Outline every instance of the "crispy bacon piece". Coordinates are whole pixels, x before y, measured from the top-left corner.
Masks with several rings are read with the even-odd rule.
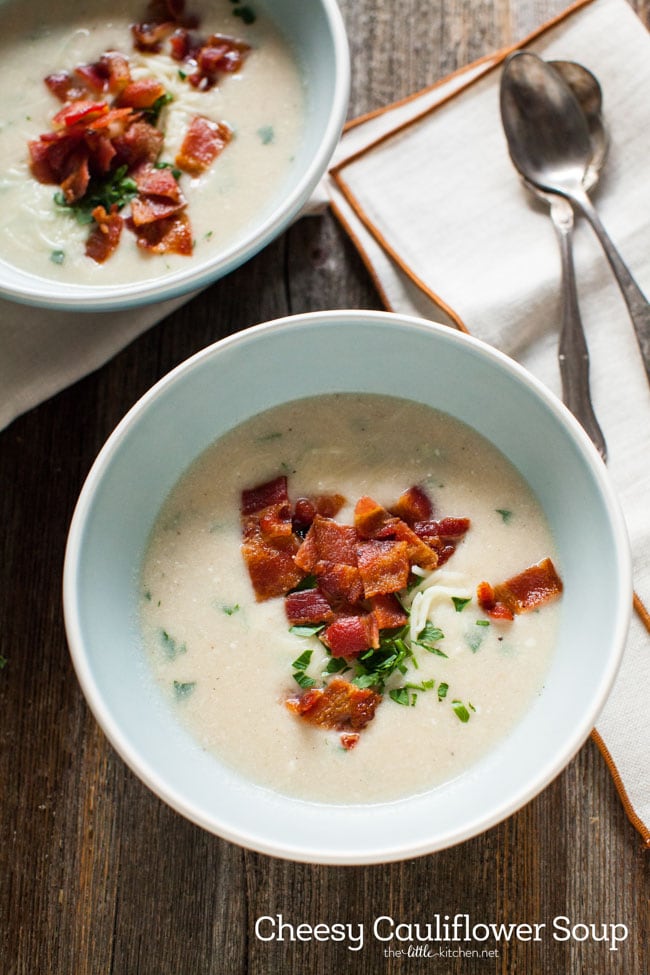
[[[387,629],[394,629],[405,625],[408,621],[408,615],[396,597],[392,594],[377,594],[368,600],[380,630]]]
[[[304,497],[298,498],[294,504],[294,513],[293,518],[294,530],[300,534],[304,534],[309,528],[316,514],[329,518],[334,518],[344,505],[346,501],[345,497],[339,494],[319,495],[310,498]]]
[[[89,162],[89,157],[87,149],[79,147],[71,156],[69,160],[70,173],[61,181],[60,186],[65,198],[66,202],[70,204],[82,198],[85,194],[90,181]]]
[[[121,165],[126,165],[129,170],[135,168],[144,162],[154,162],[158,157],[162,148],[164,138],[163,133],[145,121],[140,120],[132,122],[122,134],[113,139],[113,143],[116,153],[116,164]]]
[[[403,541],[373,539],[359,542],[357,546],[358,565],[364,588],[364,593],[367,598],[380,594],[393,593],[407,587],[411,567],[408,555],[408,543]]]
[[[324,689],[311,688],[300,696],[290,698],[285,702],[289,710],[311,723],[323,728],[349,732],[360,732],[373,718],[377,707],[381,701],[381,695],[370,689],[358,688],[339,677],[332,679]]]
[[[301,570],[296,566],[293,558],[296,548],[293,538],[268,540],[264,538],[259,530],[250,529],[242,544],[242,553],[245,560],[257,600],[261,601],[278,596],[282,596],[297,586],[303,576]]]
[[[201,116],[195,116],[191,121],[180,148],[175,158],[175,162],[178,167],[193,176],[198,176],[208,168],[232,139],[232,131],[229,126],[222,122],[217,123]]]
[[[390,510],[391,513],[404,521],[412,527],[415,522],[427,520],[431,518],[433,509],[431,501],[424,489],[419,486],[414,485],[402,494],[396,503]]]
[[[446,563],[453,554],[459,541],[464,537],[470,526],[470,519],[462,517],[447,517],[438,520],[416,521],[413,526],[413,531],[437,553],[438,567]]]
[[[329,649],[332,657],[352,658],[369,649],[379,647],[379,631],[376,616],[366,613],[350,615],[342,615],[329,624],[320,637],[322,641]]]
[[[547,558],[502,583],[493,586],[486,582],[480,583],[477,589],[478,603],[490,617],[497,619],[513,619],[514,615],[530,611],[558,597],[563,589],[563,584],[551,559]]]
[[[345,604],[353,605],[360,602],[364,596],[364,588],[359,569],[355,566],[339,563],[328,563],[317,563],[315,570],[320,588],[333,606],[339,606]]]
[[[120,92],[115,102],[116,106],[124,106],[136,109],[146,109],[152,107],[166,92],[164,85],[159,81],[153,78],[147,78],[135,81],[130,81]]]
[[[244,489],[241,493],[241,505],[240,510],[242,515],[250,515],[261,511],[268,506],[289,501],[286,475],[281,475],[269,481],[250,489]]]
[[[288,593],[285,598],[285,609],[287,617],[291,625],[310,624],[315,624],[333,621],[334,613],[329,603],[321,591],[317,587]]]
[[[156,169],[148,163],[132,174],[140,195],[131,202],[131,215],[133,223],[138,228],[169,217],[183,209],[186,203],[177,181],[169,169]]]
[[[80,124],[84,125],[95,119],[101,115],[108,112],[109,108],[108,104],[103,101],[99,102],[95,101],[80,99],[67,104],[58,112],[53,117],[52,122],[55,127],[61,127],[65,126],[69,128]]]
[[[202,90],[208,90],[216,84],[221,74],[231,74],[239,71],[250,49],[249,45],[228,35],[213,34],[192,50],[191,43],[188,52],[183,59],[191,58],[196,64],[196,69],[188,78],[191,85]],[[179,49],[178,43],[174,46]]]
[[[102,263],[113,253],[119,242],[124,222],[122,217],[117,211],[117,205],[113,206],[108,214],[103,206],[98,206],[93,210],[92,215],[95,222],[86,242],[85,255],[98,263]]]
[[[131,29],[135,49],[145,53],[157,53],[161,51],[163,43],[168,36],[174,31],[175,27],[173,20],[157,23],[146,23],[132,24]]]
[[[256,596],[258,601],[286,594],[297,586],[303,577],[303,573],[294,558],[299,546],[299,539],[291,532],[291,511],[288,497],[286,476],[281,476],[253,488],[242,490],[240,506],[243,536],[242,551]]]
[[[190,223],[186,213],[182,211],[171,216],[137,227],[137,244],[144,250],[157,254],[176,253],[185,256],[191,255],[193,251],[193,241]]]
[[[368,496],[362,496],[356,503],[354,515],[354,526],[359,535],[369,539],[377,537],[377,533],[388,524],[394,522],[394,517],[384,507]]]
[[[350,750],[355,747],[358,743],[359,739],[359,733],[341,733],[340,739],[342,747],[346,750]]]
[[[357,535],[354,527],[340,524],[332,519],[317,514],[302,544],[296,557],[297,564],[306,572],[317,571],[318,565],[323,572],[327,568],[327,564],[340,564],[352,566],[356,566],[357,560],[356,553]]]
[[[394,519],[388,522],[376,533],[375,538],[382,539],[392,539],[405,542],[407,546],[407,553],[410,564],[419,566],[424,569],[433,570],[439,565],[439,558],[435,549],[422,539],[401,519]]]

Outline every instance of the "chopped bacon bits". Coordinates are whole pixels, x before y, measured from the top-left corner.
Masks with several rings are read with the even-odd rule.
[[[492,618],[512,620],[516,614],[530,611],[558,597],[564,588],[562,582],[551,559],[547,558],[502,583],[493,586],[486,582],[480,583],[477,589],[477,596],[480,607]]]
[[[232,139],[232,130],[225,123],[212,121],[201,116],[195,116],[191,121],[180,148],[175,158],[175,163],[179,168],[193,176],[197,176],[206,171]]]
[[[317,624],[332,621],[334,617],[334,612],[322,592],[316,588],[302,590],[288,593],[285,600],[285,609],[290,625]]]
[[[381,700],[381,695],[370,689],[360,689],[339,677],[332,679],[324,689],[311,688],[300,696],[290,698],[285,702],[288,709],[311,723],[327,729],[350,732],[360,732],[373,718],[377,707]]]
[[[431,501],[424,489],[416,485],[411,487],[401,495],[395,505],[390,509],[392,514],[398,517],[411,526],[418,521],[430,520],[432,513],[432,506]]]
[[[95,62],[48,74],[44,80],[48,89],[63,105],[52,119],[53,130],[28,143],[31,173],[39,182],[61,186],[61,204],[69,206],[101,204],[110,218],[111,233],[103,217],[93,225],[85,254],[101,263],[114,251],[119,235],[114,233],[113,208],[131,204],[131,215],[120,223],[136,233],[138,247],[150,253],[191,255],[193,251],[193,236],[184,201],[177,191],[138,184],[137,194],[123,188],[125,174],[130,179],[143,164],[157,162],[165,138],[154,122],[162,105],[171,98],[157,78],[132,78],[129,59],[118,51],[107,51]],[[131,27],[135,49],[149,53],[161,51],[168,38],[172,59],[190,64],[192,69],[180,74],[199,90],[212,88],[221,76],[239,70],[251,46],[235,38],[214,34],[205,39],[189,33],[198,27],[197,17],[186,14],[184,0],[150,0],[146,21]],[[196,115],[190,123],[176,160],[177,167],[194,176],[204,173],[233,138],[229,125]]]
[[[364,593],[369,598],[378,594],[393,593],[404,589],[408,584],[411,567],[408,556],[408,546],[406,542],[391,540],[367,540],[359,543],[357,547],[358,565],[364,587]]]
[[[103,206],[98,206],[93,211],[94,225],[86,242],[86,254],[98,263],[102,263],[113,253],[119,242],[124,222],[115,206],[108,214]]]
[[[379,631],[376,616],[364,613],[360,615],[344,615],[335,620],[326,628],[321,636],[322,641],[329,649],[332,657],[343,657],[348,659],[357,656],[364,651],[379,646]]]

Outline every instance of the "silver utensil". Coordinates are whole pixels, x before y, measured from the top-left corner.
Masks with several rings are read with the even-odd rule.
[[[579,309],[572,247],[574,218],[573,208],[567,199],[556,194],[547,193],[523,178],[524,185],[538,198],[547,203],[560,248],[562,276],[562,311],[558,357],[562,386],[562,400],[581,424],[606,462],[607,456],[605,438],[594,411],[590,393],[589,376],[589,355],[582,321]],[[596,185],[607,153],[608,139],[602,120],[602,94],[599,83],[592,73],[581,65],[571,61],[549,61],[550,65],[564,78],[578,100],[586,119],[592,148],[592,157],[584,181],[585,190],[589,191]]]
[[[513,163],[525,179],[547,192],[559,194],[572,202],[589,221],[603,248],[626,302],[635,331],[647,376],[650,382],[650,306],[606,231],[586,192],[583,182],[591,161],[592,151],[587,123],[579,102],[568,85],[555,69],[531,52],[517,52],[509,57],[503,69],[501,88],[501,114]]]

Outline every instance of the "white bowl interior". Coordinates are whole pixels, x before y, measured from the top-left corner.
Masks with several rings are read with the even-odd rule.
[[[190,819],[231,840],[271,854],[324,863],[363,863],[402,858],[439,849],[478,833],[524,804],[561,770],[589,734],[613,680],[627,629],[631,599],[630,561],[624,525],[601,460],[566,409],[514,363],[480,343],[443,326],[381,313],[333,312],[284,320],[248,330],[205,350],[167,376],[133,408],[102,450],[83,490],[71,529],[65,572],[65,614],[71,652],[82,687],[99,722],[122,757],[155,792]],[[565,587],[558,646],[544,691],[509,737],[466,774],[426,794],[396,802],[366,806],[333,806],[295,800],[252,785],[202,751],[176,722],[154,688],[143,657],[137,621],[137,576],[151,527],[163,499],[190,462],[221,433],[250,416],[288,399],[334,391],[367,391],[411,398],[455,415],[499,446],[534,488],[555,535]],[[396,830],[395,822],[408,823],[408,829]]]
[[[95,286],[59,282],[39,277],[0,260],[0,293],[15,300],[39,306],[86,310],[117,309],[175,297],[193,291],[226,274],[251,257],[285,228],[298,214],[323,176],[336,145],[346,116],[349,91],[349,56],[344,26],[336,0],[311,0],[306,4],[296,0],[257,0],[257,8],[266,12],[288,40],[300,64],[305,82],[305,121],[303,138],[286,178],[269,198],[266,206],[259,211],[254,222],[243,228],[224,251],[201,262],[191,261],[184,269],[132,284]],[[64,7],[53,11],[53,17],[58,24],[65,16]],[[8,0],[0,0],[0,8],[8,5]],[[17,0],[11,0],[12,5],[19,7]]]

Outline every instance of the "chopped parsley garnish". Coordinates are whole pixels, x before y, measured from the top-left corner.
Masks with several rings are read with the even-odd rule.
[[[296,682],[300,687],[304,689],[308,689],[314,687],[317,681],[302,671],[298,671],[293,673],[293,677]]]
[[[400,630],[380,633],[380,648],[366,650],[354,660],[354,665],[357,672],[351,683],[361,688],[373,687],[383,692],[386,681],[396,670],[405,675],[407,670],[406,661],[414,661],[413,653],[406,641],[409,626],[403,626]]]
[[[312,650],[306,650],[295,660],[293,661],[292,666],[295,670],[303,671],[306,670],[309,665],[313,652]]]
[[[452,596],[451,598],[455,608],[456,612],[461,612],[471,601],[471,597],[466,597]]]
[[[490,621],[485,619],[480,619],[475,621],[477,626],[485,627],[489,627],[490,625]]]
[[[263,145],[268,145],[274,142],[275,136],[274,129],[272,125],[261,126],[257,131],[257,133]]]
[[[308,637],[316,635],[324,628],[324,624],[305,624],[303,625],[294,625],[289,628],[289,632],[300,637]]]
[[[241,18],[244,23],[248,25],[254,23],[256,19],[256,15],[252,8],[246,5],[237,5],[233,11],[234,15]]]
[[[439,702],[443,701],[446,697],[448,692],[448,683],[442,682],[438,684],[437,694]]]
[[[169,659],[173,659],[177,656],[186,652],[187,648],[185,643],[179,645],[176,641],[166,630],[162,629],[160,632],[161,643],[166,655]]]
[[[8,658],[6,658],[2,655],[0,653],[0,669],[4,669],[8,662]]]
[[[342,673],[350,669],[346,659],[342,657],[334,658],[336,657],[331,657],[328,662],[325,668],[324,673],[328,675]]]
[[[65,259],[65,252],[62,250],[56,249],[58,250],[53,250],[50,254],[50,261],[55,264],[60,265],[64,263]]]
[[[108,213],[113,205],[121,209],[137,195],[138,190],[135,180],[127,175],[128,168],[125,164],[102,179],[96,178],[91,179],[85,194],[81,199],[68,203],[62,191],[53,194],[56,205],[68,210],[72,213],[80,224],[89,224],[93,222],[92,211],[98,206],[103,206]]]
[[[504,524],[508,524],[511,520],[513,516],[513,512],[508,509],[504,509],[498,508],[500,509],[495,509],[497,513],[501,516]]]
[[[317,585],[317,577],[314,575],[306,575],[290,592],[297,592],[302,590],[315,588]]]
[[[452,708],[461,722],[466,723],[470,720],[470,710],[475,711],[476,710],[470,702],[466,705],[461,701],[456,699],[451,702]]]
[[[196,681],[186,682],[182,682],[175,680],[173,682],[173,687],[177,698],[183,698],[188,696],[194,689],[196,685]]]
[[[240,610],[239,604],[232,605],[224,605],[221,607],[223,611],[226,615],[231,616]]]
[[[431,622],[427,622],[425,626],[420,632],[414,642],[429,652],[445,658],[447,658],[447,654],[440,650],[436,645],[438,641],[444,638],[444,633]]]

